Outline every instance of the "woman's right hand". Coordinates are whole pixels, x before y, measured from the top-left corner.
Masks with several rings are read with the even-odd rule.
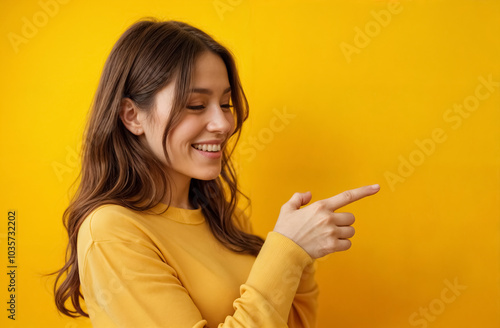
[[[311,192],[301,193],[295,193],[288,202],[282,206],[274,231],[279,233],[289,238],[304,249],[313,259],[319,258],[334,252],[348,250],[351,245],[350,239],[354,234],[354,228],[351,226],[355,220],[353,213],[337,213],[335,211],[344,206],[365,197],[377,193],[380,188],[377,184],[346,191],[327,199],[319,200],[304,208],[299,208],[309,203],[312,197]]]

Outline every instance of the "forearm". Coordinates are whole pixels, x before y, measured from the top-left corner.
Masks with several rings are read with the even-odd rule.
[[[312,259],[302,248],[286,237],[276,232],[270,232],[261,251],[257,257],[246,283],[241,286],[241,297],[234,302],[235,312],[218,328],[259,326],[274,327],[285,327],[291,323],[297,327],[312,327],[314,323],[316,308],[315,300],[317,292],[317,288],[314,278]]]
[[[288,326],[291,328],[309,328],[316,327],[317,318],[318,300],[319,291],[315,276],[315,268],[316,262],[306,266],[303,272],[290,312],[290,315],[288,321]]]

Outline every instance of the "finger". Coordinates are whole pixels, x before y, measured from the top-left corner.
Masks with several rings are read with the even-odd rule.
[[[336,251],[343,251],[348,250],[351,246],[352,245],[350,240],[346,239],[338,239],[336,245]]]
[[[355,233],[355,229],[351,226],[346,226],[344,227],[337,227],[336,232],[336,234],[337,238],[342,239],[352,238],[353,237]]]
[[[348,226],[352,225],[355,221],[355,218],[353,214],[351,213],[344,212],[340,213],[341,212],[336,212],[334,213],[333,214],[333,223],[338,226]]]
[[[361,187],[356,189],[348,190],[341,193],[330,198],[325,199],[326,203],[330,210],[334,211],[344,206],[368,196],[375,194],[381,188],[377,183],[376,185],[366,186]]]
[[[305,205],[311,201],[312,195],[310,191],[303,193],[295,192],[291,198],[285,205],[291,209],[295,210],[300,209],[301,206]]]

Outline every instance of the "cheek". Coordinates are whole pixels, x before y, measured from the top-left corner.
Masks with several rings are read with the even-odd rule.
[[[183,120],[182,122],[169,132],[169,136],[167,140],[170,147],[177,149],[184,148],[188,145],[190,147],[192,142],[196,139],[196,137],[202,129],[202,125],[201,125],[199,120]]]
[[[232,135],[233,131],[234,133],[235,125],[235,120],[234,115],[233,113],[229,113],[226,117],[229,123],[230,123],[231,129],[231,133],[228,135]]]

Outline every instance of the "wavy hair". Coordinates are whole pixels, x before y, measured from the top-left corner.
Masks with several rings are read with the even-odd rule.
[[[236,126],[231,138],[234,142],[233,148],[223,150],[221,174],[215,179],[205,181],[192,178],[189,193],[189,200],[193,206],[200,207],[214,236],[225,246],[235,252],[257,255],[263,243],[263,238],[242,231],[232,222],[240,194],[250,201],[238,188],[237,178],[230,158],[239,139],[243,122],[248,118],[248,103],[240,82],[234,59],[230,52],[206,33],[188,24],[177,21],[159,21],[153,18],[146,18],[138,21],[128,28],[115,44],[104,66],[98,87],[95,93],[83,138],[81,171],[79,177],[80,183],[68,207],[63,213],[63,222],[69,237],[64,266],[53,274],[58,273],[54,285],[55,304],[60,312],[70,317],[89,316],[82,308],[77,252],[77,235],[82,222],[92,211],[104,204],[117,204],[136,211],[146,211],[159,204],[167,192],[171,196],[169,178],[163,168],[163,164],[155,157],[150,149],[142,145],[137,137],[124,126],[119,116],[122,99],[129,98],[150,116],[153,112],[156,94],[171,82],[175,81],[175,95],[171,113],[163,134],[163,145],[165,157],[170,162],[166,149],[166,139],[170,130],[176,125],[187,103],[196,57],[206,50],[218,55],[225,64],[231,89],[231,99]],[[67,306],[67,299],[71,299],[74,310]]]

